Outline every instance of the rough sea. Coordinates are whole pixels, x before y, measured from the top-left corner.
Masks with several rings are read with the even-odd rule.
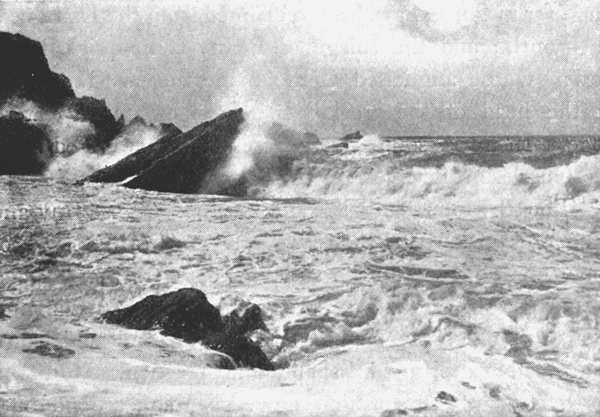
[[[255,175],[247,198],[156,193],[98,184],[75,185],[65,174],[40,177],[0,177],[0,304],[6,317],[0,320],[0,416],[523,416],[600,416],[600,156],[588,137],[382,138],[370,135],[343,148],[314,147],[296,158],[286,175]],[[277,371],[215,369],[215,354],[198,344],[188,344],[152,331],[129,330],[99,322],[99,314],[180,287],[199,287],[224,314],[243,299],[260,305],[270,332],[258,331],[253,336],[276,365]]]

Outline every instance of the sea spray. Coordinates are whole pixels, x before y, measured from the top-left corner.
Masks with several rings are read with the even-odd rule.
[[[367,199],[381,203],[398,204],[424,204],[437,206],[456,205],[477,207],[514,206],[533,206],[581,200],[594,204],[600,196],[600,155],[582,157],[570,164],[543,169],[536,169],[524,163],[515,162],[496,168],[491,168],[457,162],[448,162],[441,167],[406,167],[401,158],[379,157],[367,160],[363,157],[328,159],[325,164],[318,160],[297,160],[294,176],[278,179],[257,188],[257,195],[274,198],[293,198],[302,197],[353,200]]]
[[[85,138],[94,134],[95,130],[91,123],[81,117],[72,110],[64,108],[55,112],[48,111],[41,108],[33,102],[22,99],[12,99],[4,104],[0,109],[0,115],[8,115],[12,110],[21,113],[34,124],[44,129],[50,138],[53,144],[54,150],[53,154],[66,156],[71,155],[84,148],[85,142]]]
[[[49,177],[72,181],[82,178],[97,170],[114,163],[141,148],[155,142],[161,135],[161,129],[151,126],[142,126],[140,125],[130,129],[126,129],[114,139],[111,145],[102,155],[83,149],[79,150],[73,154],[66,156],[59,156],[51,163],[45,175]]]

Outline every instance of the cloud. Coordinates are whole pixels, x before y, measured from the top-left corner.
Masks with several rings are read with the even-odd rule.
[[[586,132],[600,128],[600,120],[583,108],[600,105],[600,84],[590,76],[598,72],[600,0],[527,0],[305,0],[297,3],[274,0],[90,1],[77,0],[42,2],[0,2],[3,29],[22,32],[43,42],[52,67],[70,76],[77,93],[105,97],[113,110],[132,116],[138,113],[153,121],[174,121],[185,129],[223,109],[223,102],[242,73],[254,102],[271,102],[288,123],[326,135],[359,128],[391,133],[477,133],[552,129],[559,131],[575,128]],[[572,111],[548,96],[554,92],[570,100]],[[505,109],[505,113],[482,112],[482,103],[489,109]],[[522,115],[521,101],[529,105],[526,117]]]

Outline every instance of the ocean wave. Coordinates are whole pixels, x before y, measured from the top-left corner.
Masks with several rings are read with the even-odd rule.
[[[387,157],[368,161],[357,160],[297,161],[291,173],[268,182],[254,184],[251,192],[256,196],[271,198],[315,198],[365,200],[393,204],[408,204],[420,202],[430,205],[455,205],[479,207],[518,206],[542,206],[573,202],[584,205],[597,204],[600,197],[600,155],[584,156],[569,164],[542,169],[535,168],[522,162],[512,162],[500,167],[485,167],[457,162],[446,162],[442,167],[405,167],[401,160]]]

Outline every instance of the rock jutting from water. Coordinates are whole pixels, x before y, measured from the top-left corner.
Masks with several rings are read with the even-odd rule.
[[[175,125],[167,125],[161,129],[161,137],[155,142],[150,145],[140,149],[115,163],[92,173],[81,181],[87,182],[97,182],[108,183],[119,182],[136,175],[151,166],[154,161],[176,149],[183,144],[181,141],[187,139],[179,134],[182,133]]]
[[[347,134],[338,140],[341,142],[346,142],[357,141],[363,138],[364,137],[361,133],[360,131],[357,131]]]
[[[165,192],[186,193],[209,192],[217,194],[230,194],[230,187],[235,186],[235,181],[215,181],[212,175],[225,163],[231,152],[233,143],[239,134],[244,120],[243,109],[237,109],[222,114],[210,121],[205,122],[184,133],[178,134],[168,134],[152,144],[135,152],[114,164],[88,176],[82,181],[99,182],[114,182],[121,181],[132,176],[136,177],[124,183],[125,187]]]
[[[266,370],[273,370],[274,366],[260,347],[247,336],[249,332],[260,329],[266,330],[260,308],[254,304],[249,304],[239,311],[235,309],[230,315],[222,316],[217,308],[210,304],[202,291],[192,288],[185,288],[161,295],[151,295],[128,307],[104,313],[101,318],[111,324],[116,324],[130,329],[143,330],[161,330],[161,334],[181,339],[188,343],[200,342],[211,349],[225,354],[232,358],[237,366],[255,368]],[[225,363],[220,363],[218,367],[231,368]]]
[[[6,116],[0,117],[0,175],[14,174],[15,175],[38,175],[43,173],[47,167],[50,160],[54,154],[54,149],[51,141],[46,131],[35,124],[30,120],[25,117],[22,113],[12,111]]]
[[[0,56],[2,60],[0,67],[0,111],[4,114],[0,131],[0,153],[3,162],[0,169],[0,174],[41,175],[54,157],[61,153],[60,138],[54,138],[49,133],[53,127],[49,125],[64,122],[87,122],[90,126],[89,130],[82,132],[76,146],[69,144],[67,154],[72,154],[81,149],[85,149],[97,153],[102,153],[108,149],[113,141],[124,130],[124,120],[115,118],[104,100],[86,96],[77,97],[67,76],[52,71],[40,42],[33,40],[22,35],[0,31]],[[14,112],[23,113],[27,116],[19,120],[10,115]]]
[[[309,132],[302,132],[288,127],[278,122],[273,122],[266,130],[265,135],[276,143],[279,144],[285,144],[288,146],[299,146],[316,145],[320,144],[320,139],[315,133]]]

